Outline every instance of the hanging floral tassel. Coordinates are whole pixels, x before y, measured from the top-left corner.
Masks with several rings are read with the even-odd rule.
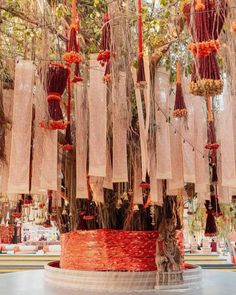
[[[64,61],[68,63],[69,64],[75,64],[74,76],[72,80],[73,84],[79,81],[83,81],[83,79],[80,74],[80,64],[81,64],[83,60],[81,54],[79,53],[80,49],[79,43],[77,39],[77,33],[80,29],[79,22],[76,22],[76,0],[72,0],[72,13],[70,29],[70,36],[69,41],[67,47],[67,51],[64,55],[63,57]]]
[[[181,66],[179,61],[177,61],[176,68],[176,87],[175,104],[173,114],[174,117],[186,117],[187,115],[187,110],[184,99],[182,87],[181,80]]]
[[[208,199],[205,203],[205,205],[207,212],[206,211],[207,215],[205,231],[205,236],[208,237],[212,237],[217,236],[218,232],[216,224],[214,214],[213,216],[212,208],[211,204],[209,200]]]
[[[105,73],[103,78],[104,82],[110,82],[111,80],[110,57],[111,59],[111,35],[110,18],[108,13],[106,13],[103,19],[102,38],[101,45],[101,49],[97,57],[97,59],[100,63],[102,67],[106,66],[105,70]]]
[[[227,2],[224,0],[218,2],[210,0],[198,0],[192,10],[192,1],[187,1],[183,6],[183,12],[185,16],[188,27],[192,36],[193,42],[189,44],[189,49],[195,58],[193,69],[192,80],[190,84],[190,91],[193,95],[200,96],[213,96],[221,94],[223,90],[223,81],[220,76],[219,66],[217,62],[216,55],[220,47],[220,44],[218,39],[223,27],[227,13]]]
[[[137,81],[137,85],[140,87],[142,87],[146,86],[146,82],[144,65],[143,54],[143,30],[142,11],[142,0],[138,0],[138,45],[139,49],[138,60]]]
[[[56,129],[66,129],[67,123],[63,119],[63,114],[60,106],[60,102],[62,95],[65,91],[67,80],[69,75],[69,71],[68,67],[67,67],[62,64],[54,63],[50,63],[47,70],[44,85],[47,92],[48,105],[48,109],[51,119],[49,123],[43,122],[39,125],[43,128],[55,130]]]
[[[205,10],[205,6],[202,2],[202,0],[198,0],[195,2],[197,2],[195,6],[195,10],[197,11],[201,11]]]

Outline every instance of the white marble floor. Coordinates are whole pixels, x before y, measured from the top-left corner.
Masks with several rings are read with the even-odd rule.
[[[121,295],[123,293],[111,292],[105,294],[105,292],[100,293],[95,291],[93,292],[89,291],[79,291],[67,290],[62,288],[58,289],[48,286],[44,281],[44,270],[38,270],[36,271],[30,271],[7,274],[0,275],[0,295],[94,295],[98,294],[107,295],[111,294],[115,295],[117,294]],[[203,280],[199,289],[184,291],[154,291],[144,292],[149,295],[163,294],[167,295],[180,293],[184,294],[201,295],[224,295],[222,294],[231,295],[236,294],[236,272],[207,270],[203,272]],[[144,295],[144,293],[132,292],[131,295],[140,294]]]

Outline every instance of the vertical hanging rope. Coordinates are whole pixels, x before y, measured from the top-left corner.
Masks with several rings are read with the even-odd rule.
[[[138,61],[137,80],[137,85],[140,87],[144,87],[146,84],[145,72],[144,68],[143,51],[143,29],[142,10],[142,0],[138,0]]]

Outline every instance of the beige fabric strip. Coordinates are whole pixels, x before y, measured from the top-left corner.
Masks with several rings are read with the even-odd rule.
[[[34,73],[35,69],[33,62],[22,60],[16,63],[15,74],[14,97],[13,113],[12,128],[12,142],[10,160],[9,174],[8,189],[8,193],[29,193],[29,184],[30,162],[31,135],[32,111],[32,97],[33,93]]]

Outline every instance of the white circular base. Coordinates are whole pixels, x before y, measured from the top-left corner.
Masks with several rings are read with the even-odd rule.
[[[202,273],[200,267],[196,266],[191,269],[187,269],[183,271],[183,280],[180,284],[171,283],[164,285],[157,285],[157,271],[145,272],[129,272],[107,271],[80,271],[60,269],[59,267],[59,262],[53,262],[45,266],[45,281],[51,285],[57,287],[69,289],[99,291],[120,291],[124,292],[137,291],[147,291],[157,289],[165,290],[178,289],[190,289],[195,288],[201,285]],[[168,274],[171,279],[172,275]]]
[[[0,274],[0,294],[3,295],[100,295],[110,295],[110,292],[105,292],[82,290],[80,291],[72,289],[68,290],[64,288],[56,288],[52,286],[45,282],[44,277],[44,270],[37,270],[35,271],[28,271],[15,273],[5,274]],[[181,293],[185,295],[214,295],[231,294],[235,294],[236,282],[236,272],[226,271],[203,270],[203,280],[198,289],[189,290],[183,291],[178,289],[169,291],[157,290],[142,291],[142,295],[172,295]],[[140,292],[130,291],[130,295],[140,295]],[[121,295],[120,292],[113,291],[111,295]]]

